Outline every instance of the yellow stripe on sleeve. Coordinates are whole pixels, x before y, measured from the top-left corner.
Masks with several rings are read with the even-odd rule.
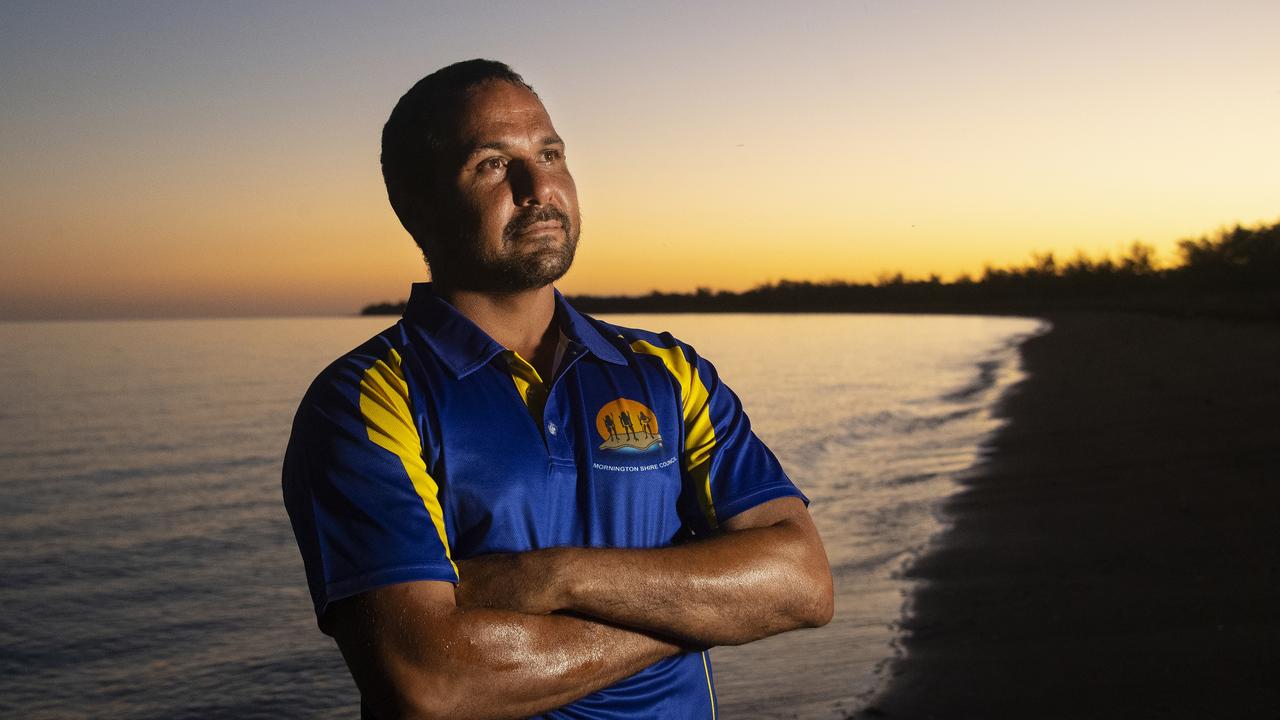
[[[718,526],[710,485],[711,453],[715,446],[715,433],[709,416],[709,394],[695,367],[690,364],[679,347],[661,348],[640,339],[630,344],[633,351],[658,357],[681,388],[682,413],[685,430],[684,464],[699,491],[698,500],[710,527],[714,529]]]
[[[711,707],[711,720],[716,720],[716,707],[714,690],[713,688],[707,658],[707,651],[703,650],[701,655],[704,668],[704,672],[707,682]]]
[[[429,514],[447,558],[457,574],[457,567],[452,560],[436,481],[428,474],[425,462],[422,457],[422,445],[409,406],[408,386],[401,365],[401,356],[391,348],[385,361],[378,361],[365,372],[360,384],[360,410],[370,441],[394,454],[401,460],[407,475]]]

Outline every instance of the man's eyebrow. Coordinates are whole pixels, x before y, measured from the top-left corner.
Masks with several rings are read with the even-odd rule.
[[[510,143],[499,140],[479,142],[470,147],[467,154],[469,156],[485,150],[489,150],[506,151],[511,147]],[[564,141],[557,135],[554,134],[543,137],[540,144],[544,147],[552,145],[563,145]]]
[[[473,145],[469,148],[469,154],[474,154],[483,150],[493,150],[504,151],[510,147],[509,143],[501,141],[490,141],[486,142],[480,142]]]

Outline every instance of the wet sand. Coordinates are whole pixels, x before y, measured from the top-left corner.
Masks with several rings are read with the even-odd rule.
[[[895,664],[885,691],[859,718],[1280,718],[1280,326],[1130,315],[1052,315],[1053,331],[1026,342],[1021,351],[1030,378],[1004,398],[1000,413],[1011,421],[995,437],[987,460],[944,508],[952,526],[912,568],[910,576],[924,582],[913,597],[904,657]]]

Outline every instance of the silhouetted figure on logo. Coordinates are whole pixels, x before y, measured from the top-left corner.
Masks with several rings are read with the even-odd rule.
[[[648,437],[653,437],[654,435],[651,426],[652,418],[643,411],[639,411],[638,418],[642,428]]]
[[[608,440],[613,441],[617,439],[616,426],[611,415],[606,415],[603,422],[608,432]]]
[[[636,435],[631,417],[627,411],[624,410],[619,413],[619,419],[623,427],[626,431],[629,439],[638,440],[638,435]]]

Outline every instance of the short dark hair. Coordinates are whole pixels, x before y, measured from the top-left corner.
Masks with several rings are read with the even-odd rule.
[[[533,92],[533,88],[505,63],[484,59],[473,59],[448,65],[424,77],[400,98],[383,128],[381,146],[381,167],[390,202],[399,219],[426,255],[424,240],[413,224],[410,204],[425,199],[431,191],[439,160],[456,130],[458,112],[471,88],[488,81],[499,80],[523,87]]]

